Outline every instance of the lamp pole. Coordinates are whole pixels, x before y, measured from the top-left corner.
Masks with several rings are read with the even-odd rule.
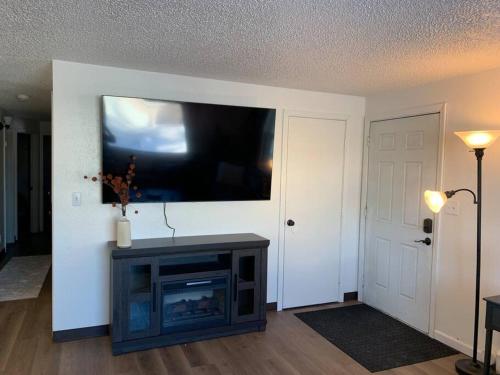
[[[481,262],[481,229],[482,207],[482,161],[484,154],[484,148],[479,148],[474,150],[477,161],[477,230],[476,237],[477,235],[476,258],[476,280],[475,303],[475,316],[474,327],[473,350],[473,363],[477,364],[478,335],[479,317],[480,295]]]
[[[484,148],[475,148],[474,151],[477,161],[477,188],[476,195],[471,191],[467,189],[459,189],[471,192],[474,197],[474,202],[477,206],[476,259],[476,274],[474,320],[473,351],[472,361],[467,359],[458,360],[455,364],[455,368],[458,374],[470,375],[475,374],[489,374],[491,369],[483,369],[483,365],[477,361],[478,343],[479,315],[480,303],[480,291],[481,269],[481,231],[482,209],[482,161],[484,154]],[[450,192],[452,196],[459,190]]]
[[[481,259],[481,241],[482,201],[482,162],[484,155],[484,150],[493,144],[500,135],[500,130],[480,130],[478,131],[468,131],[454,132],[470,149],[474,150],[475,156],[477,160],[477,196],[472,190],[464,188],[442,192],[426,190],[424,194],[424,197],[428,206],[434,213],[438,213],[449,198],[453,197],[457,192],[466,191],[472,195],[477,206],[476,259],[476,281],[474,315],[473,358],[460,359],[455,362],[455,369],[458,374],[472,375],[473,374],[491,374],[496,373],[490,368],[484,368],[483,364],[479,363],[477,359],[480,304]]]

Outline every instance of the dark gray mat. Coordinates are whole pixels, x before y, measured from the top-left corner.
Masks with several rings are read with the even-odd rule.
[[[363,304],[349,306],[301,313],[294,314],[300,319],[352,358],[371,372],[376,372],[426,361],[457,354],[458,352],[445,345],[373,308]]]

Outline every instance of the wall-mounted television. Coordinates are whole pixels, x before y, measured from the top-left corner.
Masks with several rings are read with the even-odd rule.
[[[136,175],[134,181],[142,194],[140,198],[132,198],[136,202],[175,202],[270,200],[276,109],[247,107],[112,96],[102,96],[102,172],[108,174],[125,175],[131,154],[136,157]],[[116,195],[108,188],[103,186],[103,203],[116,202]]]

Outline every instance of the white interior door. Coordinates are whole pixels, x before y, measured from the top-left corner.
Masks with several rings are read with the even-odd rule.
[[[292,226],[285,224],[283,296],[283,307],[287,308],[339,301],[339,275],[342,193],[344,158],[345,121],[299,117],[289,117],[288,124],[286,174],[286,197],[285,207],[286,221],[292,220],[296,223]]]
[[[429,320],[431,273],[433,245],[415,242],[428,237],[433,242],[433,233],[423,233],[423,219],[434,217],[423,201],[423,193],[426,189],[435,190],[437,182],[439,126],[439,113],[411,117],[372,122],[370,128],[366,230],[364,295],[365,302],[391,315],[424,332],[428,332]]]

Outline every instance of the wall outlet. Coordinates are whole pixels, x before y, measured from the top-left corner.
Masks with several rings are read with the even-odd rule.
[[[72,195],[72,206],[81,206],[81,193],[79,192],[73,192]]]
[[[445,206],[445,214],[457,216],[460,214],[460,206],[459,201],[455,200],[448,200]]]

